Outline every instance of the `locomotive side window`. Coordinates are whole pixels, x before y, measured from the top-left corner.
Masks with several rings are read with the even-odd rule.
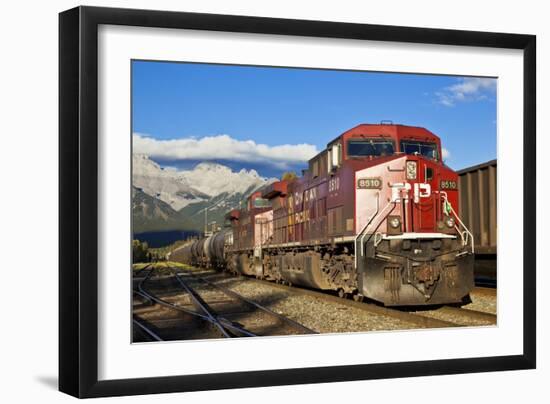
[[[331,163],[333,170],[339,167],[341,163],[342,159],[341,145],[342,144],[338,143],[333,145],[331,149],[330,148],[332,161]]]
[[[254,207],[257,208],[264,208],[271,207],[271,204],[269,200],[268,199],[260,198],[255,198],[254,201]]]
[[[323,157],[323,155],[320,155],[317,160],[318,160],[319,167],[318,170],[318,175],[320,176],[327,170],[326,165],[326,161]]]
[[[353,157],[378,156],[388,156],[394,154],[394,143],[391,141],[383,139],[350,139],[347,146],[348,156]]]
[[[312,170],[311,168],[313,178],[315,178],[319,176],[319,162],[318,160],[314,160],[312,164]]]
[[[423,142],[412,140],[402,140],[401,143],[401,149],[405,154],[414,155],[421,155],[429,158],[435,160],[439,160],[437,145],[434,143]]]

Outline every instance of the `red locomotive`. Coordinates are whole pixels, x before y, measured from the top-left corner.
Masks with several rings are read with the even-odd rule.
[[[358,300],[367,297],[388,305],[421,305],[460,302],[473,289],[473,237],[457,215],[458,205],[458,175],[443,163],[440,139],[425,128],[390,124],[360,124],[328,143],[327,148],[311,159],[302,177],[276,182],[248,197],[246,208],[232,211],[227,216],[233,230],[225,233],[224,261],[229,270],[266,279],[325,290],[337,290],[341,296],[352,295]]]

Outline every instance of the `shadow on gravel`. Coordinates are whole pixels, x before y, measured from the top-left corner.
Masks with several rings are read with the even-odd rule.
[[[240,324],[246,329],[260,336],[265,335],[278,335],[301,334],[279,320],[255,306],[239,300],[232,300],[229,296],[223,297],[222,292],[211,286],[189,276],[184,273],[180,273],[181,277],[204,298],[207,306],[214,312],[230,321]],[[167,341],[221,338],[222,336],[212,332],[212,327],[192,315],[160,307],[140,314],[141,320],[147,327]],[[143,286],[148,293],[152,293],[160,299],[167,300],[191,311],[197,311],[186,298],[188,294],[177,281],[175,277],[164,277],[160,278],[151,278],[144,282]],[[197,272],[193,273],[230,290],[234,290],[233,287],[247,282],[247,278],[230,276],[211,271]],[[288,292],[271,290],[273,291],[257,292],[249,299],[270,310],[274,305],[288,297]],[[149,339],[134,327],[133,342],[144,342]],[[208,291],[217,293],[221,296],[212,300],[208,298]],[[187,300],[182,306],[182,298]],[[135,305],[134,310],[141,306]]]

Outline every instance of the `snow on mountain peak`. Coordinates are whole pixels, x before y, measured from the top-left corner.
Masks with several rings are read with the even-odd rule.
[[[142,154],[134,154],[132,168],[132,181],[134,186],[141,189],[147,194],[168,203],[173,209],[178,210],[191,203],[206,199],[206,195],[194,189],[178,178],[178,171],[171,169],[165,170],[147,156]]]
[[[190,171],[207,172],[216,172],[220,173],[225,172],[229,173],[232,172],[230,168],[217,163],[209,162],[202,162],[198,164]]]
[[[256,189],[265,184],[274,180],[261,177],[255,170],[247,170],[243,168],[238,172],[234,172],[228,167],[217,163],[207,162],[202,162],[189,171],[183,171],[179,172],[180,178],[194,188],[212,197],[225,193],[231,194],[243,193],[252,188]]]
[[[133,154],[133,185],[141,189],[146,193],[171,205],[175,210],[179,210],[191,203],[202,201],[225,193],[232,195],[239,193],[243,194],[247,191],[258,188],[276,180],[263,178],[254,170],[242,169],[238,172],[234,172],[228,167],[218,163],[210,162],[202,162],[198,164],[191,170],[164,169],[145,154]]]

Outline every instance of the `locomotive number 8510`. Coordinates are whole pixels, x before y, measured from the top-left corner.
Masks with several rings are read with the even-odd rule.
[[[260,278],[326,290],[337,290],[342,295],[351,294],[358,300],[367,297],[391,306],[402,305],[424,305],[460,302],[473,289],[473,237],[458,216],[458,175],[443,163],[440,139],[425,128],[390,124],[361,124],[345,132],[327,144],[327,148],[311,159],[302,177],[273,183],[249,196],[246,209],[230,211],[226,217],[229,226],[219,233],[173,252],[170,258],[195,265],[210,266]]]

